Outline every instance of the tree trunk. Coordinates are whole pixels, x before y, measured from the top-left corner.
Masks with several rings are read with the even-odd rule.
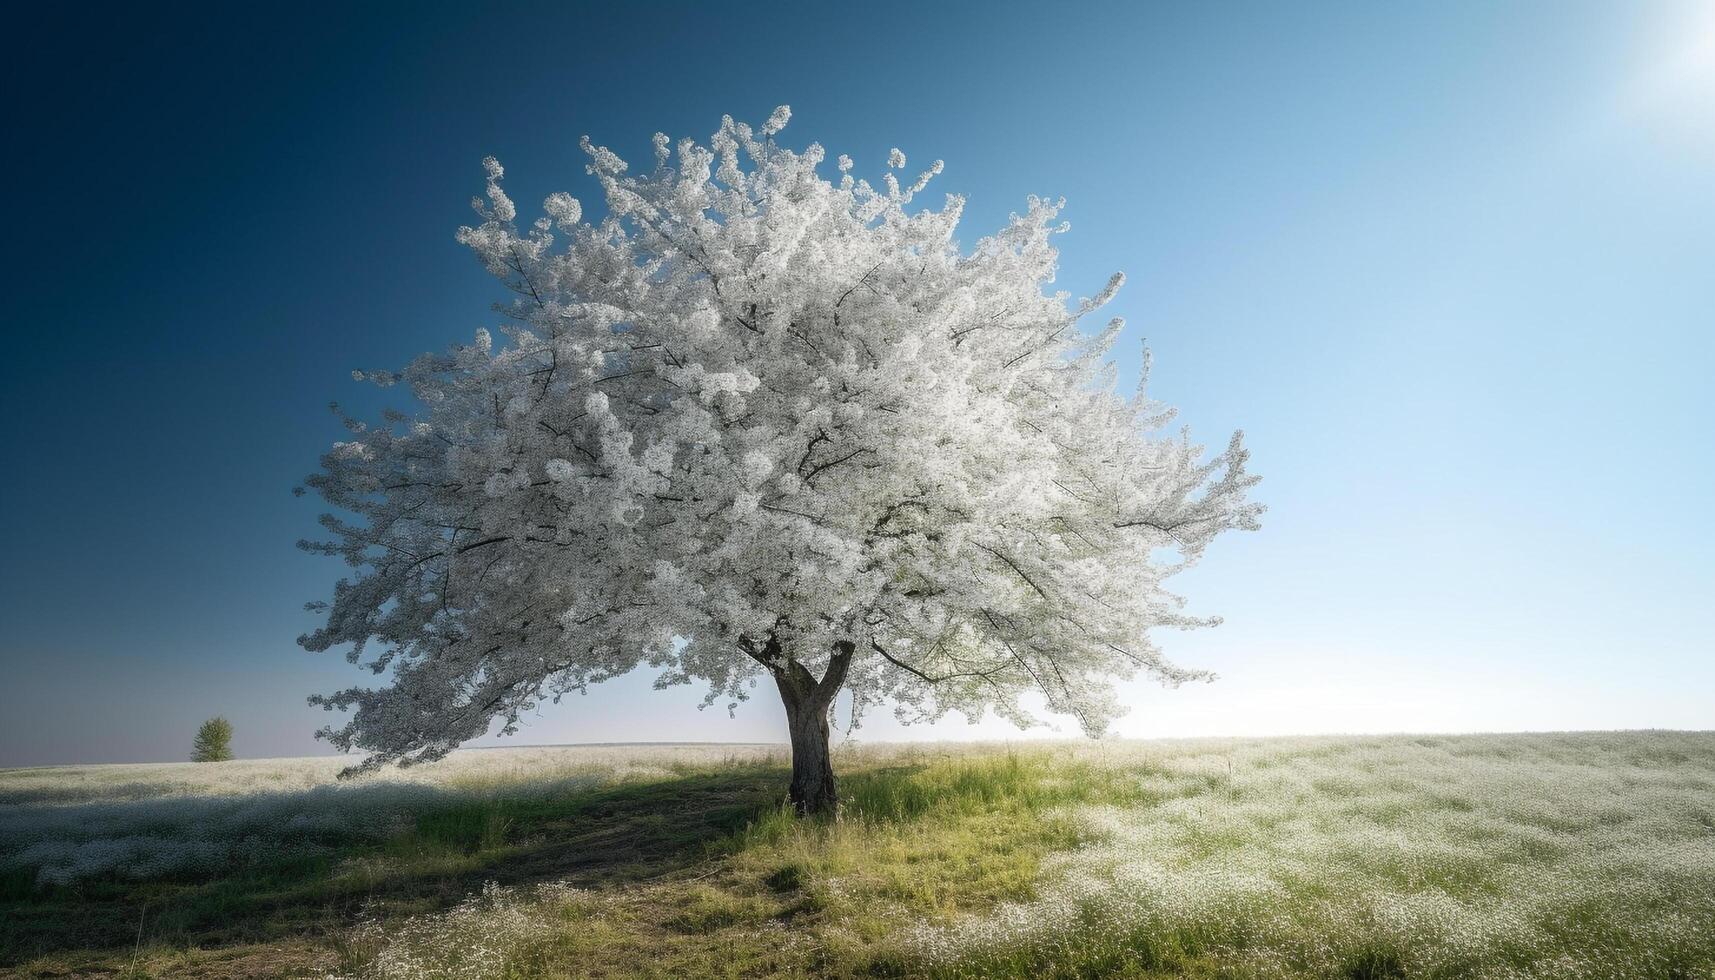
[[[790,734],[792,765],[790,796],[795,811],[800,815],[829,815],[837,810],[838,800],[835,779],[831,764],[829,712],[830,704],[814,697],[796,698],[783,692]]]
[[[829,712],[834,699],[843,684],[855,646],[849,642],[836,643],[827,671],[819,681],[796,660],[788,659],[773,671],[786,711],[790,735],[792,758],[792,777],[789,796],[798,815],[832,815],[837,811],[838,799],[835,778],[831,764]]]

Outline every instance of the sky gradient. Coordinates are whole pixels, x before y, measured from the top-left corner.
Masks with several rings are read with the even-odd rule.
[[[342,431],[326,403],[370,415],[386,402],[349,371],[402,366],[415,353],[468,341],[504,293],[453,238],[493,153],[526,219],[556,189],[600,206],[576,143],[582,133],[642,161],[654,131],[706,139],[724,112],[760,123],[777,103],[794,108],[782,143],[820,142],[875,177],[891,147],[948,165],[932,188],[969,197],[960,238],[973,243],[1034,193],[1068,198],[1060,285],[1087,296],[1119,269],[1130,277],[1113,310],[1130,321],[1120,366],[1134,375],[1142,337],[1156,353],[1153,389],[1209,445],[1244,427],[1268,512],[1261,533],[1226,537],[1179,584],[1195,612],[1226,617],[1219,629],[1160,637],[1170,657],[1222,679],[1177,690],[1128,684],[1125,736],[1715,726],[1715,471],[1709,434],[1715,418],[1715,5],[1523,2],[1507,4],[788,6],[440,6],[93,12],[23,23],[4,40],[10,213],[1,359],[0,766],[182,759],[201,720],[224,713],[241,756],[325,753],[304,696],[364,680],[362,670],[295,646],[343,565],[293,548],[316,531],[317,501],[289,493]],[[515,741],[782,740],[782,713],[767,691],[737,713],[696,710],[700,689],[655,692],[636,674],[543,711]],[[865,739],[1016,737],[1003,723],[904,728],[877,711],[856,734]]]

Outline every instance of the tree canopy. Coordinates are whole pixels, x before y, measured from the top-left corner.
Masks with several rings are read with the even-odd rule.
[[[1166,428],[1174,415],[1139,389],[1122,393],[1109,355],[1123,322],[1082,328],[1124,282],[1119,274],[1090,299],[1053,291],[1062,203],[1034,198],[1001,229],[964,250],[954,236],[964,200],[918,204],[941,162],[904,181],[905,155],[894,149],[878,185],[857,177],[845,155],[829,166],[819,144],[795,152],[776,141],[790,114],[783,106],[759,129],[726,118],[707,145],[655,136],[653,165],[637,175],[610,149],[582,141],[607,207],[595,221],[565,192],[547,197],[544,216],[522,226],[492,158],[478,222],[457,236],[511,292],[499,340],[479,329],[474,343],[358,378],[408,388],[415,404],[372,425],[355,419],[306,483],[339,511],[322,517],[329,538],[302,546],[341,557],[355,571],[337,584],[323,625],[299,641],[311,651],[342,646],[388,682],[311,699],[353,714],[322,734],[340,748],[369,750],[366,767],[436,758],[500,720],[509,733],[536,704],[648,665],[664,685],[705,682],[708,704],[742,702],[760,678],[826,695],[849,689],[854,717],[886,702],[907,722],[991,711],[1024,727],[1036,721],[1021,699],[1031,692],[1096,735],[1120,712],[1112,681],[1141,672],[1171,684],[1207,676],[1166,661],[1149,632],[1214,623],[1188,614],[1165,580],[1199,559],[1219,532],[1259,526],[1239,433],[1217,454]]]

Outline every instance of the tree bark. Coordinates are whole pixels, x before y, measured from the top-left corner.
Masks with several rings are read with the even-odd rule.
[[[819,681],[794,659],[772,670],[786,710],[792,753],[792,776],[790,798],[796,813],[802,816],[835,814],[838,806],[837,788],[831,762],[829,712],[833,701],[843,683],[855,646],[849,642],[836,643],[827,671]]]
[[[827,704],[818,704],[814,698],[800,698],[783,692],[791,741],[792,774],[790,796],[794,810],[800,815],[817,815],[832,814],[837,810],[838,799],[830,752],[830,729]]]

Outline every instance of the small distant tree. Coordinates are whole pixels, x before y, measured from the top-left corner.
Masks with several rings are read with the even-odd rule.
[[[215,762],[232,760],[233,756],[230,745],[233,728],[230,722],[222,717],[215,717],[205,722],[200,726],[194,741],[192,762]]]
[[[353,715],[321,733],[340,749],[370,752],[357,770],[436,759],[500,719],[507,734],[539,703],[648,665],[661,671],[657,686],[707,681],[707,703],[743,701],[758,680],[780,691],[794,757],[790,798],[801,813],[836,807],[828,711],[839,691],[851,691],[852,716],[889,701],[905,722],[991,712],[1026,727],[1030,695],[1097,735],[1123,710],[1111,681],[1140,674],[1173,684],[1210,675],[1170,664],[1149,633],[1215,622],[1187,615],[1165,580],[1198,560],[1218,533],[1259,526],[1238,434],[1217,454],[1163,428],[1173,415],[1144,392],[1120,392],[1109,356],[1122,322],[1088,333],[1079,323],[1109,302],[1124,277],[1078,302],[1054,290],[1059,204],[1034,198],[997,233],[963,249],[954,234],[964,201],[950,195],[938,211],[913,204],[941,163],[902,183],[903,153],[893,150],[879,187],[855,177],[845,156],[830,181],[819,144],[795,153],[774,140],[790,113],[782,106],[760,130],[725,119],[708,147],[656,136],[654,164],[635,175],[611,150],[583,142],[608,213],[590,222],[568,194],[549,196],[545,216],[521,228],[497,161],[487,160],[487,200],[459,237],[512,292],[504,343],[479,330],[475,344],[360,377],[409,389],[417,409],[350,426],[306,483],[337,509],[321,520],[330,537],[302,547],[342,558],[355,573],[335,585],[325,624],[299,640],[310,651],[340,647],[387,682],[312,699]]]

